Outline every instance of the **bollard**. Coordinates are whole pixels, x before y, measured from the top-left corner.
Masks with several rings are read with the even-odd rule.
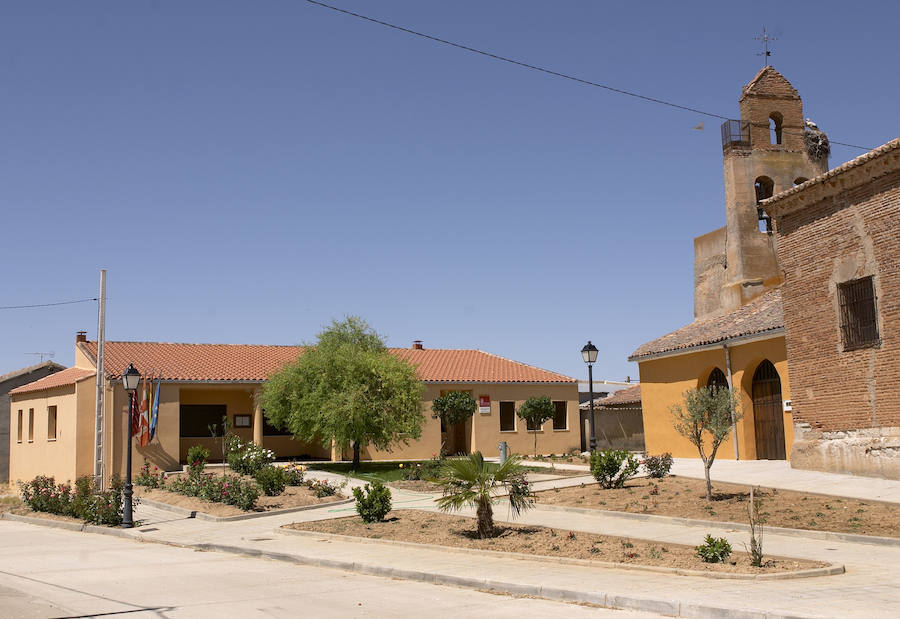
[[[503,465],[507,459],[508,455],[508,445],[506,441],[501,441],[498,445],[499,451],[500,465]]]

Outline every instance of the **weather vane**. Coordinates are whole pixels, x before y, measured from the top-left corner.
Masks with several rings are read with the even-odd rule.
[[[769,67],[769,57],[771,56],[771,52],[769,49],[769,42],[777,40],[776,38],[768,35],[765,27],[763,27],[762,35],[754,37],[754,39],[759,41],[763,41],[764,47],[764,51],[756,54],[759,56],[763,56],[765,61],[765,65]]]

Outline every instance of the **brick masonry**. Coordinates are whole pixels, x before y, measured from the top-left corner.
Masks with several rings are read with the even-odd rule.
[[[785,282],[782,289],[788,363],[791,376],[794,420],[800,425],[792,456],[794,466],[900,478],[900,268],[900,155],[894,150],[780,200],[777,196],[772,206],[775,216],[777,255]],[[866,276],[874,276],[880,344],[856,350],[843,350],[837,289],[839,283]]]

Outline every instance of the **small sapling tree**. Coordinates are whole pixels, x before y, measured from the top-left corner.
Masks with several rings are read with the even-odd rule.
[[[546,396],[540,397],[532,397],[526,400],[519,408],[516,413],[519,418],[525,420],[534,435],[534,455],[537,456],[537,443],[538,433],[545,422],[553,418],[555,413],[555,408],[550,398]]]
[[[443,425],[448,431],[453,425],[463,423],[473,416],[478,404],[468,393],[460,391],[452,391],[436,398],[432,402],[432,410],[434,415],[441,419]]]
[[[733,422],[737,422],[741,415],[738,409],[738,400],[733,390],[713,386],[691,389],[684,393],[684,407],[678,404],[671,406],[670,410],[674,418],[674,428],[697,448],[704,466],[706,485],[706,501],[712,501],[712,492],[709,472],[719,448],[731,432]],[[708,446],[704,436],[708,434]]]

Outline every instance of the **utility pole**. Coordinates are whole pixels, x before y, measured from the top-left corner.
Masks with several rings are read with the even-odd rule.
[[[101,268],[100,277],[100,289],[98,319],[98,341],[96,365],[96,403],[95,426],[95,437],[94,484],[97,491],[102,490],[104,469],[103,464],[103,438],[105,391],[105,318],[106,292],[106,270]]]

